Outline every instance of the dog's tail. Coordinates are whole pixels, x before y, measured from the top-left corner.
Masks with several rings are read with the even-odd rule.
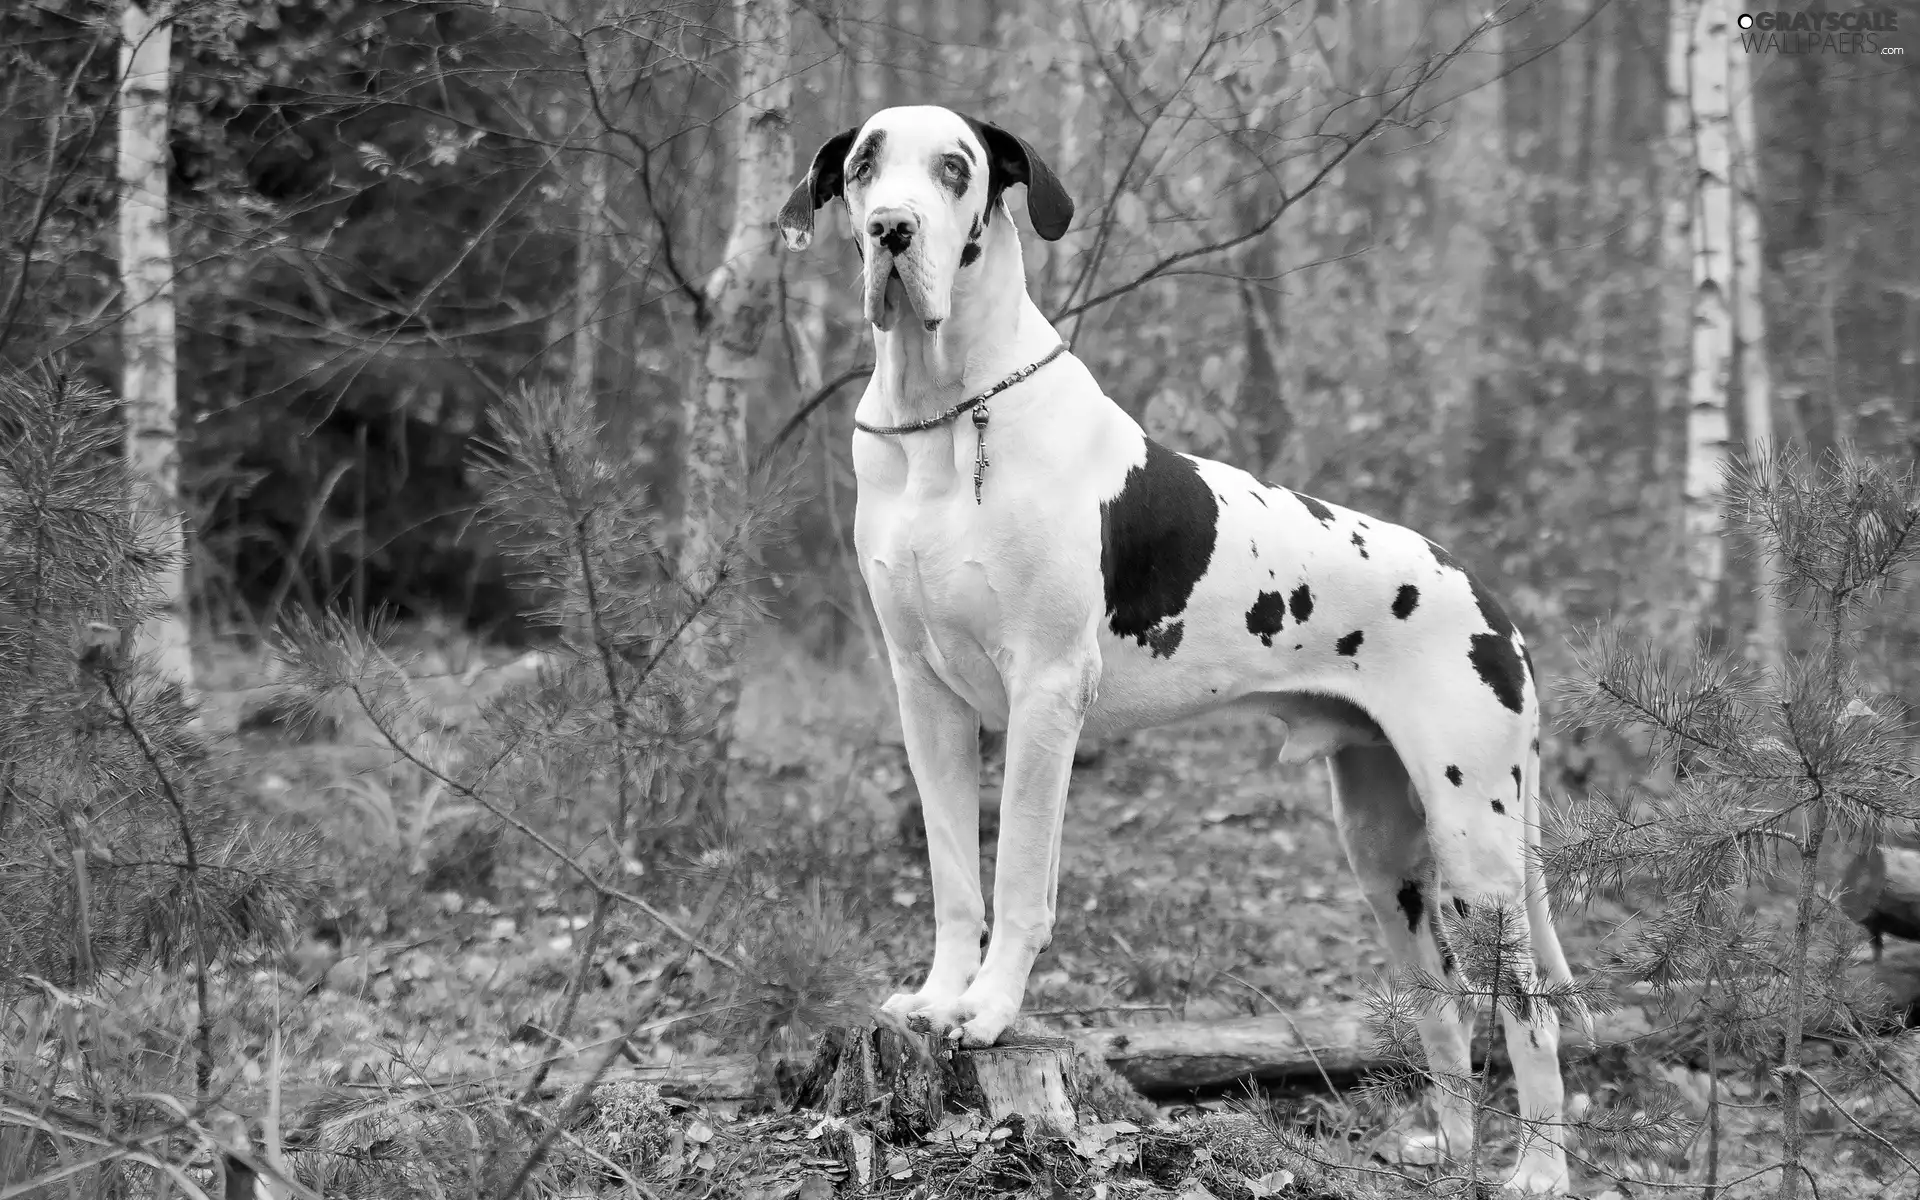
[[[1526,908],[1535,958],[1549,981],[1567,986],[1573,982],[1570,968],[1553,924],[1549,895],[1539,859],[1541,841],[1542,791],[1538,707],[1536,703],[1525,775],[1524,798]]]

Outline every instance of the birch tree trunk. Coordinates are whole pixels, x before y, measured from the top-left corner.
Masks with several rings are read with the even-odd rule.
[[[732,0],[741,62],[736,104],[728,119],[728,140],[735,162],[735,192],[730,229],[721,263],[706,284],[710,318],[702,337],[702,352],[683,408],[684,517],[679,562],[681,579],[695,597],[712,591],[728,558],[727,549],[745,514],[747,471],[746,419],[749,396],[766,391],[770,378],[761,352],[767,330],[779,328],[776,216],[794,180],[794,156],[789,113],[793,88],[788,68],[791,21],[790,0]],[[682,801],[682,817],[706,823],[724,814],[727,751],[739,682],[726,620],[717,614],[699,621],[689,632],[694,668],[710,681],[714,708],[706,775]]]
[[[1664,135],[1657,144],[1655,167],[1658,187],[1663,203],[1659,253],[1661,287],[1659,421],[1654,442],[1650,478],[1655,481],[1649,511],[1666,512],[1678,509],[1672,482],[1683,478],[1685,458],[1676,452],[1676,435],[1684,425],[1692,347],[1689,336],[1694,208],[1692,109],[1689,65],[1695,20],[1701,0],[1668,0]]]
[[[1729,451],[1728,399],[1733,343],[1731,292],[1733,217],[1728,41],[1730,21],[1728,0],[1702,0],[1687,51],[1688,94],[1692,113],[1694,201],[1691,331],[1683,504],[1688,615],[1696,630],[1708,627],[1725,566],[1722,475]]]
[[[159,603],[135,635],[135,652],[151,658],[160,675],[189,689],[193,684],[187,605],[185,528],[179,488],[174,287],[168,228],[168,146],[171,25],[158,0],[148,0],[154,11],[130,0],[121,11],[120,88],[118,95],[119,268],[123,302],[123,359],[122,394],[125,416],[125,453],[136,511],[148,521],[167,559],[156,579]]]
[[[1734,224],[1732,248],[1735,355],[1740,377],[1746,449],[1752,461],[1770,453],[1773,441],[1772,387],[1764,299],[1764,248],[1760,216],[1759,158],[1754,123],[1752,82],[1745,50],[1735,38],[1727,38],[1732,137],[1731,157]],[[1751,642],[1756,661],[1778,676],[1784,667],[1782,616],[1776,590],[1779,577],[1778,563],[1762,549],[1755,557],[1756,608]]]

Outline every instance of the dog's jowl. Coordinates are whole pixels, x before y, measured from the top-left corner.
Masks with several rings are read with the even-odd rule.
[[[903,730],[926,821],[937,930],[923,986],[886,1002],[973,1046],[994,1043],[1019,1011],[1031,967],[1051,936],[1069,770],[1077,739],[1159,724],[1229,705],[1269,712],[1288,729],[1284,760],[1329,759],[1339,831],[1393,960],[1441,975],[1459,967],[1443,943],[1444,928],[1484,905],[1511,905],[1528,927],[1533,961],[1520,964],[1518,986],[1569,976],[1529,849],[1539,822],[1536,688],[1524,642],[1497,603],[1449,554],[1412,532],[1154,443],[1071,354],[1027,293],[1019,234],[1003,197],[1018,184],[1038,236],[1056,240],[1069,227],[1074,203],[1035,149],[1016,135],[939,107],[889,108],[822,145],[780,216],[790,247],[810,242],[817,208],[839,201],[848,209],[877,366],[855,413],[856,546],[898,683]],[[1524,1191],[1565,1191],[1557,1017],[1536,1003],[1501,1015],[1528,1131],[1510,1187]],[[979,724],[984,717],[1008,730],[992,931],[982,955],[986,914],[978,853]],[[1435,1072],[1467,1072],[1471,1026],[1447,1009],[1420,1021],[1421,1040]],[[1440,1090],[1437,1128],[1407,1148],[1435,1156],[1467,1147],[1469,1106]]]

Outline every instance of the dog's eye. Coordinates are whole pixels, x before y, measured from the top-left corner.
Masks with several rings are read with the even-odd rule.
[[[849,173],[849,177],[856,182],[864,182],[872,175],[872,162],[864,159],[854,165]]]
[[[968,171],[966,163],[957,156],[948,156],[942,160],[942,171],[945,177],[956,184],[964,185],[967,181]]]

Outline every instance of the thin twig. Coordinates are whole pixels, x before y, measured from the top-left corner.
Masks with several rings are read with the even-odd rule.
[[[185,859],[187,888],[192,915],[196,961],[197,1046],[196,1087],[199,1100],[204,1104],[210,1091],[214,1066],[212,1040],[213,1032],[209,980],[211,957],[206,938],[204,907],[199,885],[199,864],[197,848],[185,806],[156,751],[137,722],[117,682],[117,671],[109,665],[97,673],[114,706],[123,728],[133,740],[154,774],[163,796],[175,813]]]
[[[562,1111],[551,1121],[510,1182],[498,1195],[498,1200],[511,1200],[519,1194],[545,1157],[557,1135],[571,1124],[589,1101],[599,1081],[618,1059],[629,1052],[628,1042],[646,1022],[636,1019],[617,1037],[613,1039],[588,1076],[577,1088]],[[644,1014],[650,1010],[690,957],[690,952],[683,950],[633,1003],[632,1010]],[[727,876],[721,873],[711,884],[698,914],[701,927],[710,919],[726,886]],[[527,1108],[536,1089],[530,1085],[519,1106]],[[536,1079],[545,1079],[543,1071],[536,1073]]]
[[[1161,1012],[1171,1014],[1174,1007],[1164,1003],[1123,1003],[1061,1008],[1024,1010],[1022,1015],[1036,1018],[1103,1013]]]
[[[866,363],[849,369],[823,385],[799,407],[757,457],[754,468],[755,474],[766,466],[789,437],[822,405],[848,384],[873,373],[874,364]]]
[[[1222,970],[1221,974],[1251,991],[1271,1006],[1277,1014],[1281,1016],[1310,1058],[1328,1090],[1335,1097],[1344,1100],[1344,1094],[1333,1082],[1316,1051],[1285,1009],[1269,993],[1232,972]]]
[[[1815,1088],[1845,1120],[1866,1135],[1884,1146],[1904,1162],[1910,1171],[1920,1177],[1920,1165],[1883,1136],[1860,1122],[1817,1078],[1803,1068],[1794,1068],[1803,1081]],[[1785,1072],[1786,1068],[1781,1068],[1781,1074]]]
[[[6,346],[26,294],[32,271],[34,252],[51,210],[54,198],[90,159],[94,143],[107,124],[105,114],[112,111],[124,81],[116,77],[111,102],[97,109],[85,143],[69,168],[55,180],[63,116],[95,54],[106,39],[104,27],[96,35],[70,76],[58,107],[49,119],[45,173],[32,217],[19,251],[20,267],[4,315],[0,317],[0,350]]]

